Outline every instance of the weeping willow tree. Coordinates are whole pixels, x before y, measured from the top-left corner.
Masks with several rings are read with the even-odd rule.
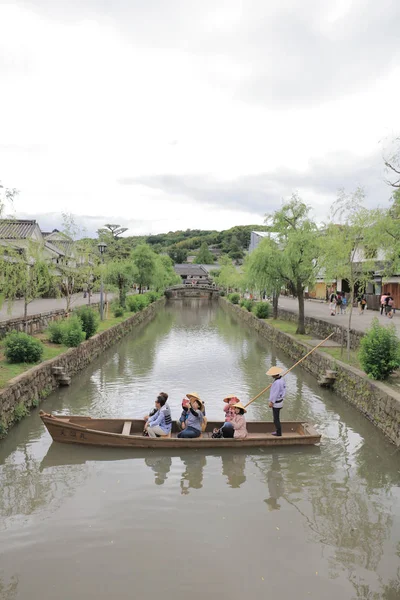
[[[331,218],[324,231],[323,242],[321,249],[321,260],[327,283],[341,278],[348,282],[350,290],[347,330],[347,348],[348,360],[350,355],[350,334],[355,288],[365,289],[371,278],[375,265],[375,257],[380,245],[380,236],[376,228],[376,222],[374,212],[367,209],[364,205],[365,195],[362,188],[357,188],[353,193],[347,194],[342,190],[332,208]]]
[[[278,300],[281,289],[288,281],[286,274],[285,258],[280,249],[278,244],[274,239],[268,238],[264,238],[254,251],[246,257],[244,268],[249,289],[258,291],[261,297],[263,291],[272,296],[273,300],[273,317],[275,320],[278,316]]]
[[[24,300],[24,317],[27,318],[28,305],[35,299],[39,298],[44,295],[52,288],[54,281],[54,275],[50,263],[44,257],[44,245],[30,240],[25,247],[19,247],[9,244],[0,247],[0,267],[2,275],[1,280],[1,302],[7,301],[10,307],[17,296],[22,296]]]
[[[281,208],[271,215],[267,215],[265,221],[269,226],[274,235],[277,245],[274,253],[275,259],[282,268],[282,275],[297,296],[299,310],[298,315],[297,334],[305,334],[304,292],[306,287],[314,284],[319,269],[320,239],[319,233],[313,220],[310,216],[310,208],[294,193],[290,200],[284,203]]]

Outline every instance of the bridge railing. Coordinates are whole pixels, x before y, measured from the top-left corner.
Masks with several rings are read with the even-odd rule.
[[[209,284],[199,284],[193,283],[195,284],[189,283],[191,284],[182,284],[176,285],[166,288],[166,290],[170,290],[189,289],[206,289],[210,290],[219,291],[219,287],[215,285]]]

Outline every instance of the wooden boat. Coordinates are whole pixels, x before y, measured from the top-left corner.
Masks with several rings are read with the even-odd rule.
[[[282,422],[282,437],[273,436],[274,423],[259,421],[255,422],[247,421],[248,436],[244,439],[218,439],[212,438],[213,428],[221,426],[221,421],[209,421],[206,430],[200,438],[188,439],[178,439],[175,422],[169,437],[151,438],[142,436],[144,421],[137,419],[98,419],[85,416],[74,416],[54,415],[40,411],[40,417],[54,441],[63,443],[124,448],[200,448],[253,447],[299,445],[307,445],[319,443],[321,436],[310,424],[302,422]]]

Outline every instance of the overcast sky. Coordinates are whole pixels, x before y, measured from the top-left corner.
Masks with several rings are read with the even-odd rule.
[[[350,191],[364,185],[370,206],[387,205],[391,190],[385,185],[382,156],[386,142],[398,132],[400,91],[400,1],[394,0],[120,0],[1,0],[0,5],[0,179],[4,185],[21,190],[16,203],[17,216],[37,219],[44,230],[60,227],[60,212],[73,212],[91,233],[108,221],[128,227],[130,235],[189,228],[224,229],[237,224],[262,224],[264,214],[272,211],[295,191],[314,208],[316,219],[323,220],[340,187]]]

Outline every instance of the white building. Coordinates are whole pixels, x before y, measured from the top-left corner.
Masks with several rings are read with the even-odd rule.
[[[252,231],[251,234],[249,249],[249,253],[251,253],[259,244],[261,240],[267,237],[272,237],[276,236],[276,233],[268,231]]]

